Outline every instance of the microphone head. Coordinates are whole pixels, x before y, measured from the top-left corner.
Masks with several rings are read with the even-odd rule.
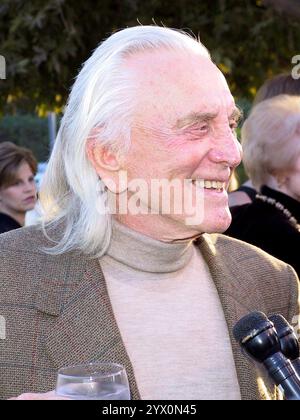
[[[299,343],[296,335],[293,329],[286,319],[282,315],[278,314],[274,314],[269,317],[269,320],[273,323],[280,341],[281,350],[284,355],[290,360],[294,360],[299,358]]]
[[[291,332],[293,332],[293,330],[289,323],[288,322],[282,315],[278,314],[274,314],[270,316],[269,315],[269,320],[273,323],[279,337],[280,338],[287,334]]]
[[[233,330],[233,333],[236,340],[241,346],[244,351],[256,362],[262,363],[272,355],[280,351],[280,342],[273,325],[263,312],[252,312],[241,319],[235,326]]]
[[[260,312],[252,312],[241,319],[236,323],[233,329],[233,334],[236,341],[243,344],[244,341],[254,337],[268,321],[268,319],[264,313]]]

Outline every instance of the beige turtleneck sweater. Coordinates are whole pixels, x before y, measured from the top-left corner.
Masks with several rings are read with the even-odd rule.
[[[164,243],[145,236],[114,221],[112,241],[106,256],[101,258],[100,263],[105,276],[114,314],[127,351],[132,363],[137,383],[142,399],[151,399],[199,400],[212,399],[217,400],[226,399],[237,400],[241,398],[228,330],[218,294],[207,266],[199,251],[192,242],[177,244]]]

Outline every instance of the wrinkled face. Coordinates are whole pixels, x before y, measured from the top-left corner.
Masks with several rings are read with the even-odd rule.
[[[241,150],[235,135],[237,112],[234,101],[224,78],[218,69],[209,59],[192,52],[188,53],[164,51],[148,52],[130,58],[127,64],[129,70],[135,74],[135,78],[139,86],[139,99],[132,131],[132,144],[125,163],[129,180],[143,178],[149,186],[152,179],[157,179],[173,181],[178,180],[184,184],[184,180],[193,180],[184,185],[192,192],[192,202],[197,205],[197,193],[202,193],[203,202],[198,205],[203,207],[203,217],[187,225],[186,220],[191,215],[183,205],[181,214],[162,214],[167,225],[176,225],[178,231],[182,230],[183,236],[187,234],[194,235],[205,232],[221,232],[227,229],[231,221],[226,190],[232,170],[241,162]],[[181,198],[171,192],[171,200],[172,204]],[[149,207],[157,206],[156,200],[152,203]]]
[[[0,189],[0,209],[6,213],[10,215],[17,213],[23,213],[34,208],[36,201],[36,187],[33,174],[31,169],[27,162],[23,162],[25,163],[21,163],[17,171],[14,184],[6,188]]]

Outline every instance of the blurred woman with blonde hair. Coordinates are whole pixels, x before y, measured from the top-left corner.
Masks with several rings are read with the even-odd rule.
[[[294,96],[300,96],[300,79],[294,79],[291,74],[287,73],[285,74],[280,74],[266,81],[259,89],[254,100],[253,107],[264,101],[283,94]],[[255,198],[257,192],[252,184],[251,180],[248,180],[235,191],[231,190],[229,196],[229,203],[230,207],[251,203]]]
[[[276,257],[290,264],[300,273],[300,260],[299,256],[300,242],[300,96],[280,95],[271,99],[266,100],[255,106],[242,127],[242,142],[244,154],[243,160],[247,174],[259,193],[253,203],[231,208],[234,221],[226,234],[250,243],[259,247]]]

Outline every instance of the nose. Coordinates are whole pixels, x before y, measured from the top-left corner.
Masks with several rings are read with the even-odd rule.
[[[242,147],[235,135],[231,131],[219,137],[214,145],[211,149],[209,154],[210,158],[214,163],[223,164],[227,167],[235,168],[241,163],[242,159]]]

